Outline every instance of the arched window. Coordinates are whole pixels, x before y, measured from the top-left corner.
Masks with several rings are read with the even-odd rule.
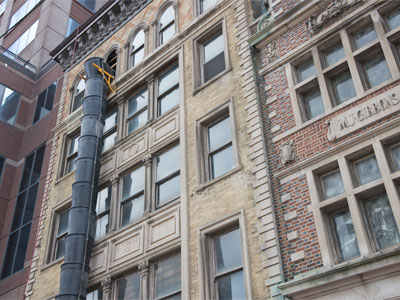
[[[169,6],[163,13],[159,20],[159,45],[162,45],[168,42],[173,36],[175,32],[175,11],[173,7],[174,6]]]
[[[130,59],[132,67],[136,65],[144,58],[145,54],[145,31],[141,28],[136,34],[132,42],[131,47]]]
[[[113,49],[107,57],[106,62],[114,71],[115,73],[116,74],[118,59],[117,49]]]
[[[86,85],[85,81],[83,78],[87,74],[83,73],[82,73],[77,79],[72,91],[73,91],[71,110],[71,112],[73,112],[79,108],[82,104],[82,98],[83,100]]]

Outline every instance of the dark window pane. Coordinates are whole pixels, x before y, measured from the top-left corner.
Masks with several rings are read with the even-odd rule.
[[[0,183],[1,181],[1,180],[3,172],[5,160],[6,159],[0,156]]]
[[[148,100],[148,91],[146,87],[145,89],[141,91],[130,99],[128,103],[128,116],[130,116],[137,112],[143,108],[147,106]]]
[[[62,237],[57,239],[56,244],[56,254],[55,259],[57,259],[64,256],[65,248],[65,242],[66,236],[64,236]]]
[[[218,300],[231,300],[233,299],[242,300],[246,299],[246,294],[245,290],[244,283],[243,271],[239,271],[234,273],[223,276],[217,279],[218,295]]]
[[[204,76],[204,82],[206,82],[223,71],[225,70],[225,57],[224,52],[222,52],[208,62],[204,64],[203,68]]]
[[[9,236],[6,253],[3,266],[1,279],[2,278],[4,278],[8,276],[12,273],[12,269],[14,258],[15,253],[16,253],[18,238],[19,231],[17,231]]]
[[[67,37],[79,27],[81,25],[78,22],[71,18],[69,18],[67,27],[67,31],[66,35]]]
[[[325,58],[325,62],[327,66],[333,65],[335,63],[341,59],[345,57],[345,53],[343,47],[341,43],[338,44],[328,49],[324,52]]]
[[[395,170],[400,170],[400,144],[393,146],[390,150],[392,155],[392,159],[394,164]]]
[[[212,178],[216,178],[226,173],[234,168],[234,161],[232,145],[218,152],[214,153],[211,157],[211,171]]]
[[[12,125],[14,125],[16,119],[18,107],[19,105],[20,95],[16,92],[0,84],[0,120]]]
[[[381,174],[376,160],[375,156],[370,156],[355,163],[355,170],[358,176],[358,184],[361,185],[368,183],[379,178],[381,178]]]
[[[242,266],[242,259],[241,242],[240,233],[239,229],[237,229],[219,236],[215,237],[215,245],[216,267],[216,275],[233,269]]]
[[[44,145],[36,151],[35,161],[33,166],[33,170],[31,176],[30,185],[37,183],[40,179],[40,177],[42,166],[44,155],[45,149],[45,145]]]
[[[392,77],[390,72],[386,61],[383,55],[381,54],[376,57],[370,60],[363,63],[364,68],[366,73],[369,88],[371,88],[385,81],[390,79]]]
[[[107,233],[109,229],[109,214],[106,214],[101,217],[96,219],[96,229],[95,240],[97,240],[105,236]]]
[[[112,192],[111,186],[109,186],[105,188],[98,192],[96,208],[96,213],[99,214],[105,211],[110,209],[111,195],[111,190]]]
[[[25,160],[24,168],[21,181],[20,190],[21,191],[25,190],[27,188],[30,181],[30,178],[32,166],[34,162],[34,153],[33,153],[29,155]]]
[[[386,16],[389,29],[392,30],[400,26],[400,10],[398,9]]]
[[[180,177],[178,174],[177,176],[170,179],[164,182],[158,186],[158,191],[157,200],[158,198],[157,205],[159,206],[180,196]]]
[[[179,291],[181,288],[181,255],[177,255],[158,263],[154,265],[155,275],[155,297],[157,298]]]
[[[309,61],[301,65],[297,68],[299,80],[299,82],[303,81],[308,78],[314,75],[315,75],[315,68],[312,60]]]
[[[334,225],[335,234],[337,239],[339,254],[342,260],[346,260],[360,255],[357,241],[354,228],[350,214],[349,210],[342,211],[344,212],[337,213],[332,216]]]
[[[353,35],[356,47],[359,49],[377,39],[377,36],[373,25],[371,24],[361,30]]]
[[[129,201],[128,201],[122,205],[122,226],[124,226],[140,218],[142,215],[144,211],[144,195],[142,194],[133,199]]]
[[[135,131],[146,124],[147,122],[147,110],[144,110],[142,113],[138,114],[134,117],[128,121],[128,134],[129,134]]]
[[[37,184],[35,185],[29,189],[28,195],[26,200],[26,204],[25,208],[23,221],[22,225],[26,224],[31,221],[32,222],[35,205],[39,184]]]
[[[164,28],[167,25],[171,22],[174,21],[175,17],[175,12],[173,7],[171,6],[167,8],[163,14],[160,19],[160,29]]]
[[[303,95],[303,98],[306,111],[306,116],[307,120],[311,119],[323,113],[324,111],[324,106],[322,100],[321,94],[319,90],[309,92]]]
[[[172,68],[165,73],[163,74],[159,77],[158,90],[158,94],[161,95],[174,86],[179,83],[179,70],[178,66],[174,66],[176,67]]]
[[[167,94],[163,95],[163,97],[159,99],[159,115],[161,115],[165,113],[174,107],[179,104],[179,89],[177,86],[177,88],[171,91]]]
[[[224,51],[224,41],[222,33],[222,31],[215,36],[211,38],[211,39],[204,43],[203,47],[204,63],[206,63],[210,61],[221,53],[225,52]]]
[[[331,173],[327,175],[322,176],[324,199],[328,199],[344,192],[344,188],[341,176],[339,170],[336,171]]]
[[[14,214],[13,221],[11,229],[12,231],[16,229],[21,226],[21,223],[26,200],[27,192],[25,192],[23,193],[18,195]]]
[[[214,0],[200,0],[200,13],[202,13],[206,11],[214,5],[216,1]]]
[[[368,213],[370,226],[380,249],[399,243],[400,243],[400,237],[394,217],[389,201],[385,194],[380,197],[368,200],[365,203]]]
[[[123,177],[123,188],[122,199],[124,200],[144,190],[145,178],[145,167],[143,166]]]
[[[31,223],[29,223],[21,229],[17,247],[17,249],[13,270],[13,272],[16,272],[24,268],[25,259],[27,248],[27,243],[28,245],[30,231]]]
[[[180,148],[181,147],[177,146],[173,148],[172,148],[168,151],[157,157],[157,176],[156,174],[157,181],[166,177],[167,176],[180,169]]]
[[[42,117],[46,115],[52,110],[55,94],[56,86],[56,82],[54,82],[45,90],[41,93],[39,94],[36,107],[35,114],[33,122],[34,123],[41,119]]]
[[[224,119],[213,125],[208,128],[209,146],[209,151],[211,152],[231,142],[232,138],[231,129],[230,118],[228,117]]]
[[[336,99],[338,103],[339,104],[343,103],[348,100],[356,96],[356,93],[352,79],[352,78],[349,71],[346,71],[332,79],[333,86],[335,90]]]
[[[118,290],[117,299],[120,300],[139,300],[140,298],[140,274],[141,273],[137,272],[133,274],[124,278],[119,279],[117,285],[117,292]]]
[[[66,211],[60,214],[59,221],[58,233],[57,234],[58,236],[62,235],[68,231],[69,212],[69,210]]]

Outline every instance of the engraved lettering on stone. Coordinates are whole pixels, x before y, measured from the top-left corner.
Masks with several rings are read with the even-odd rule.
[[[379,96],[373,98],[332,118],[332,119],[326,122],[328,126],[327,136],[328,140],[334,140],[360,128],[378,120],[395,112],[400,110],[400,97],[398,96],[400,91],[393,92],[392,90]]]
[[[319,29],[326,24],[332,19],[351,7],[358,3],[365,1],[366,0],[333,0],[326,8],[325,10],[316,15],[311,15],[308,20],[306,24],[307,26],[307,30],[312,34],[316,32]]]

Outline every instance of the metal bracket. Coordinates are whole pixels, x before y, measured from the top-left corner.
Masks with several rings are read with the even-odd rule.
[[[113,76],[103,69],[95,64],[96,63],[91,64],[103,75],[103,77],[111,91],[113,92],[117,91],[116,90],[112,88],[111,83],[111,79],[113,79],[116,77],[114,76]]]

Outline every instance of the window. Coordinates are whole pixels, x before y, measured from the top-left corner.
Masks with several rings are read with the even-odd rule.
[[[163,13],[159,20],[158,25],[159,26],[158,31],[158,43],[160,46],[166,43],[174,36],[175,32],[175,10],[173,6],[169,6]]]
[[[39,20],[38,20],[33,24],[7,49],[11,52],[18,55],[22,50],[24,50],[27,45],[31,43],[34,39],[35,38]]]
[[[40,93],[38,97],[37,102],[33,123],[35,123],[38,121],[52,110],[54,101],[57,84],[57,82],[53,82],[48,88]]]
[[[141,28],[136,34],[131,45],[131,51],[130,56],[131,66],[133,67],[137,65],[144,58],[145,54],[145,31]]]
[[[168,70],[159,76],[158,81],[158,91],[157,104],[158,116],[162,115],[179,104],[179,70],[178,65],[172,67]]]
[[[117,50],[115,49],[111,51],[111,52],[107,57],[106,62],[115,73],[116,74],[118,59],[118,57]]]
[[[246,296],[244,284],[244,280],[242,256],[242,251],[240,233],[239,229],[234,229],[234,230],[211,237],[211,247],[210,256],[212,256],[212,263],[211,267],[213,268],[212,276],[213,288],[216,299],[246,299]]]
[[[64,256],[66,239],[68,232],[69,210],[69,209],[58,214],[57,219],[57,224],[55,240],[54,253],[53,261]]]
[[[2,156],[0,156],[0,183],[2,178],[3,172],[3,171],[5,168],[5,158]]]
[[[176,146],[164,153],[156,157],[156,179],[155,183],[156,189],[156,207],[160,206],[173,200],[180,196],[180,150],[179,146]]]
[[[86,300],[102,300],[103,298],[103,290],[100,288],[97,289],[92,291],[86,294]],[[133,298],[131,299],[135,299],[137,298]]]
[[[201,252],[199,270],[200,268],[200,286],[205,288],[201,290],[200,299],[247,299],[251,298],[251,289],[249,284],[250,280],[248,266],[247,244],[243,230],[244,222],[244,212],[241,210],[205,226],[199,229],[199,239]]]
[[[234,135],[232,130],[233,126],[232,113],[232,103],[228,102],[220,107],[210,116],[209,115],[197,121],[197,134],[198,152],[200,164],[200,182],[202,183],[210,181],[223,175],[234,169],[237,165],[238,157],[237,159],[236,148],[233,139]]]
[[[318,228],[327,235],[318,233],[320,240],[324,239],[328,245],[326,250],[331,254],[324,259],[330,260],[332,264],[350,260],[361,256],[365,256],[384,249],[391,249],[398,246],[400,242],[399,227],[399,222],[394,215],[393,210],[398,204],[398,195],[396,191],[398,187],[399,175],[396,170],[397,153],[399,148],[398,136],[387,138],[387,133],[381,142],[379,139],[372,141],[373,145],[358,145],[356,150],[349,149],[344,153],[336,154],[329,163],[307,174],[311,179],[309,187],[311,195],[315,194],[319,200],[313,203],[317,208],[313,211],[317,218],[322,218],[324,228]],[[378,156],[376,153],[387,154]]]
[[[152,295],[148,298],[155,299],[181,299],[181,258],[180,254],[177,254],[159,261],[151,263],[149,267],[150,277],[150,286],[142,285],[141,282],[143,279],[139,271],[133,273],[127,276],[125,276],[117,280],[117,299],[125,300],[132,299],[142,299],[146,295]],[[144,287],[146,291],[141,290]]]
[[[146,87],[136,94],[129,99],[128,104],[127,130],[128,134],[132,133],[147,123],[148,115],[147,109],[148,103],[148,88]]]
[[[0,4],[0,17],[4,12],[6,7],[7,1],[8,0],[3,0]]]
[[[194,69],[195,75],[195,89],[215,78],[220,74],[229,69],[229,62],[225,37],[225,22],[222,22],[209,30],[201,36],[194,40],[194,58],[198,67]]]
[[[104,188],[98,192],[96,208],[96,229],[95,240],[99,240],[107,234],[109,230],[110,205],[111,201],[111,194],[112,190],[111,186],[109,186]]]
[[[115,144],[117,136],[117,129],[118,113],[117,108],[106,115],[105,120],[105,124],[103,128],[103,144],[102,153],[103,153],[112,148]]]
[[[94,13],[96,8],[96,0],[76,0],[89,10]]]
[[[130,173],[123,177],[122,182],[122,189],[121,212],[121,226],[124,226],[140,218],[144,212],[145,202],[145,167],[141,166]]]
[[[0,120],[14,126],[16,119],[20,100],[20,95],[16,92],[12,90],[1,84],[0,85]]]
[[[213,6],[215,5],[216,1],[217,0],[200,0],[199,2],[200,14],[201,14],[208,10]]]
[[[24,268],[26,254],[30,235],[30,231],[36,202],[36,198],[39,186],[43,160],[45,151],[45,144],[27,157],[25,161],[15,208],[10,230],[7,246],[3,262],[3,266],[1,274],[1,279],[5,278],[18,271]]]
[[[67,31],[66,35],[67,37],[75,31],[80,25],[79,23],[70,17],[69,18],[68,20]]]
[[[74,86],[72,89],[72,99],[71,112],[75,111],[76,110],[80,107],[82,106],[82,102],[83,96],[84,98],[86,84],[84,79],[85,73],[81,73],[78,77]]]
[[[398,70],[398,63],[396,59],[400,57],[397,48],[400,43],[397,35],[393,32],[382,34],[382,27],[391,30],[397,27],[400,22],[400,9],[389,9],[381,9],[377,13],[382,14],[382,18],[372,18],[370,13],[356,23],[342,29],[336,34],[316,46],[311,47],[310,51],[297,58],[287,66],[287,72],[292,74],[288,81],[293,105],[299,107],[294,112],[297,125],[320,117],[327,113],[331,113],[334,107],[347,104],[366,94],[372,89],[382,85],[392,79],[394,75]]]
[[[76,134],[72,135],[66,139],[65,152],[65,164],[64,175],[68,174],[74,171],[75,169],[75,162],[78,155],[78,141],[80,134],[81,133],[74,133]]]
[[[391,165],[391,169],[395,171],[399,171],[400,169],[400,143],[396,143],[398,144],[391,145],[389,148],[389,154]]]
[[[28,14],[30,13],[30,12],[36,5],[41,0],[28,0],[12,15],[9,26],[9,29],[22,19]]]

